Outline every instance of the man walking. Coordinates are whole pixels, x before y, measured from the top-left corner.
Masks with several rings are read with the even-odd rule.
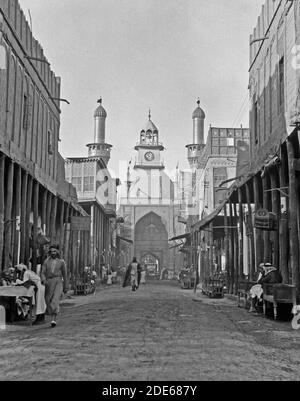
[[[67,272],[65,262],[60,256],[58,246],[52,245],[49,249],[49,257],[45,261],[42,267],[41,277],[42,281],[45,285],[45,297],[47,308],[47,312],[51,317],[51,327],[55,327],[57,323],[56,322],[56,318],[59,311],[59,303],[62,293],[66,293],[68,289],[67,284]]]
[[[141,266],[139,262],[138,264],[136,257],[135,258],[134,256],[132,261],[129,265],[127,269],[123,285],[123,288],[127,286],[130,279],[130,283],[132,291],[136,291],[138,289],[140,281],[141,275]]]

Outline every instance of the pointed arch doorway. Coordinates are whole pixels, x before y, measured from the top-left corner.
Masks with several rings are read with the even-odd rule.
[[[160,216],[153,212],[150,212],[139,220],[136,224],[134,233],[135,235],[135,254],[140,261],[146,265],[152,266],[151,269],[153,269],[155,265],[156,267],[158,275],[164,267],[168,267],[169,261],[168,233],[164,224]]]

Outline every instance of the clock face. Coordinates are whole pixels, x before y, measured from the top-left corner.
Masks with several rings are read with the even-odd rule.
[[[147,161],[153,161],[154,159],[154,154],[152,152],[148,152],[144,154],[146,155],[144,156]]]

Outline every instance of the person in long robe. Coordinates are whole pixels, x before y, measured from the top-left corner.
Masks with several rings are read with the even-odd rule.
[[[51,316],[51,327],[57,326],[56,319],[59,312],[59,303],[63,293],[65,293],[68,291],[67,278],[67,271],[65,262],[60,256],[58,246],[52,245],[49,249],[49,257],[45,261],[42,267],[41,277],[42,279],[42,283],[45,283],[45,296],[47,308],[47,314]]]
[[[123,284],[123,287],[129,286],[130,284],[132,291],[136,291],[138,288],[140,283],[141,275],[141,266],[139,262],[138,264],[136,257],[134,257],[132,261],[127,268]]]
[[[43,322],[45,318],[46,307],[45,298],[45,287],[46,286],[42,285],[40,276],[34,272],[28,269],[27,265],[19,264],[15,267],[20,277],[16,281],[16,285],[21,285],[30,282],[34,283],[36,288],[36,292],[34,301],[34,305],[36,318],[33,324],[38,324]]]

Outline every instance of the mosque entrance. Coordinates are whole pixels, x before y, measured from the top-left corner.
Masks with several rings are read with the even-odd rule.
[[[168,267],[169,259],[168,234],[165,226],[162,221],[160,216],[153,212],[150,212],[138,221],[135,226],[135,254],[139,260],[147,267],[148,271],[159,275],[161,270],[165,267]]]
[[[146,274],[148,278],[159,278],[160,276],[160,266],[159,261],[156,257],[155,255],[150,254],[146,254],[141,258],[141,262],[142,264],[146,269]]]

